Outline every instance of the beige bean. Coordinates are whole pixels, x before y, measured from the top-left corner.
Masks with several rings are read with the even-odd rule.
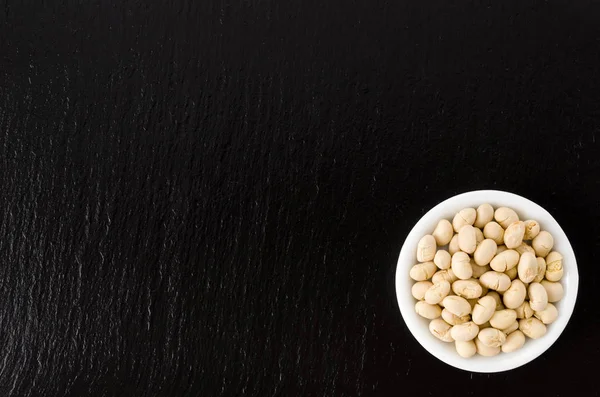
[[[475,338],[479,332],[479,328],[474,322],[470,321],[463,324],[457,325],[452,327],[451,331],[451,335],[454,340],[465,341],[469,341]]]
[[[512,249],[517,247],[521,245],[523,241],[524,231],[525,233],[525,227],[524,222],[518,221],[509,225],[504,234],[504,243],[508,249]]]
[[[498,246],[504,243],[504,229],[496,222],[490,222],[485,225],[483,232],[485,238],[494,240]]]
[[[537,236],[539,234],[540,230],[540,226],[538,222],[534,220],[527,220],[523,223],[525,223],[525,233],[523,239],[526,240],[531,240]]]
[[[516,330],[518,330],[519,325],[518,321],[514,321],[513,323],[506,328],[500,330],[504,333],[508,336],[508,335]]]
[[[430,319],[435,319],[440,317],[442,309],[437,305],[431,305],[424,301],[418,301],[415,305],[415,312],[419,315],[425,318]]]
[[[477,246],[477,242],[475,228],[470,225],[464,225],[460,230],[458,234],[458,242],[460,250],[469,254],[473,254]]]
[[[453,342],[453,340],[450,332],[451,326],[441,319],[435,319],[430,322],[429,327],[430,332],[437,338],[444,342]]]
[[[513,268],[508,270],[504,272],[510,279],[511,281],[516,279],[518,275],[518,271],[517,267],[515,267]]]
[[[555,282],[559,281],[562,277],[564,272],[563,265],[563,257],[559,252],[553,251],[547,255],[546,260],[547,267],[546,269],[545,276],[548,281]]]
[[[516,251],[521,255],[526,252],[530,252],[531,254],[535,255],[535,251],[532,247],[525,243],[521,243],[518,247],[515,248],[515,252]]]
[[[453,228],[451,223],[447,219],[443,219],[438,222],[432,234],[436,242],[436,246],[443,246],[448,245],[454,234]]]
[[[471,341],[455,341],[455,345],[457,352],[461,357],[465,358],[469,358],[475,355],[477,351],[477,349],[474,340],[469,340]]]
[[[541,337],[546,334],[547,329],[545,325],[538,319],[533,317],[527,319],[523,319],[519,321],[519,329],[527,336],[533,339],[537,339]]]
[[[515,309],[515,311],[517,314],[517,318],[520,319],[526,319],[532,317],[534,313],[533,309],[531,309],[529,302],[525,301],[525,302]]]
[[[484,239],[485,239],[483,233],[479,228],[475,227],[474,228],[476,236],[476,242],[478,246]]]
[[[490,319],[489,321],[492,327],[501,330],[509,327],[512,323],[516,321],[517,317],[515,310],[506,309],[504,310],[496,311]]]
[[[434,305],[440,302],[449,294],[451,286],[448,281],[443,280],[436,283],[427,290],[424,298],[427,303]]]
[[[455,315],[451,312],[448,310],[444,308],[441,313],[442,318],[449,324],[455,326],[453,325],[458,325],[463,324],[471,320],[469,315],[462,316],[460,317]]]
[[[424,281],[430,279],[433,275],[438,270],[436,265],[432,262],[426,262],[424,263],[420,263],[413,266],[410,270],[409,274],[412,279],[416,281]]]
[[[506,308],[511,309],[515,309],[522,305],[527,295],[527,291],[525,286],[521,280],[517,279],[511,282],[511,285],[508,290],[504,293],[503,298],[503,302]]]
[[[536,258],[533,254],[527,252],[521,255],[518,265],[518,273],[519,279],[525,283],[529,283],[533,281],[537,275],[538,269],[538,264]]]
[[[546,290],[542,284],[533,282],[528,286],[529,303],[534,312],[538,312],[544,310],[548,303],[548,296]]]
[[[539,283],[543,286],[547,293],[548,298],[548,302],[554,303],[560,301],[564,296],[564,290],[562,284],[559,282],[552,282],[544,280]]]
[[[458,279],[454,274],[451,269],[447,269],[445,270],[440,270],[435,273],[432,278],[432,283],[436,283],[443,280],[449,281],[447,282],[452,283]]]
[[[532,246],[535,251],[537,256],[545,258],[549,254],[552,249],[554,245],[554,240],[552,236],[549,232],[545,231],[541,231],[532,241]]]
[[[507,249],[507,250],[501,253],[496,255],[490,262],[490,267],[494,270],[498,272],[504,272],[517,266],[519,259],[519,255],[516,251],[511,249]]]
[[[557,319],[558,315],[558,311],[556,307],[552,303],[548,303],[545,309],[541,311],[535,311],[534,316],[547,325],[552,323]]]
[[[504,353],[508,353],[516,351],[522,348],[525,342],[525,336],[522,331],[516,330],[508,335],[504,343],[501,348]]]
[[[471,307],[468,301],[464,298],[457,296],[448,296],[443,299],[443,303],[445,308],[456,316],[461,317],[467,315],[471,313]]]
[[[515,211],[509,208],[505,207],[501,207],[495,210],[494,218],[505,230],[509,225],[515,222],[519,221],[519,218]]]
[[[494,313],[496,308],[497,303],[493,296],[488,296],[483,297],[478,300],[476,304],[472,310],[472,316],[473,322],[479,325],[484,324],[490,320]]]
[[[482,266],[489,264],[496,254],[497,248],[497,244],[491,239],[485,239],[478,245],[474,253],[474,260],[477,265]]]
[[[485,328],[480,331],[477,337],[483,344],[489,347],[500,347],[504,343],[506,339],[506,335],[501,331],[497,329],[493,328]]]
[[[423,300],[425,296],[425,292],[432,286],[433,286],[433,283],[429,281],[420,281],[415,283],[414,283],[411,288],[411,292],[414,298],[418,300]]]
[[[502,244],[503,245],[498,245],[497,251],[497,255],[507,250],[506,246]]]
[[[457,295],[463,297],[467,299],[471,299],[478,298],[482,296],[482,287],[477,280],[473,279],[468,279],[466,280],[458,280],[452,283],[452,291]]]
[[[417,248],[417,260],[420,262],[428,262],[433,260],[436,252],[436,243],[434,237],[431,235],[425,235],[419,240]]]
[[[503,306],[502,300],[499,293],[494,291],[491,291],[487,293],[486,296],[490,296],[495,300],[496,304],[495,311],[501,310],[504,309],[504,304]]]
[[[501,352],[501,348],[499,347],[490,347],[485,345],[479,338],[475,338],[474,340],[478,354],[485,357],[491,357],[497,355]]]
[[[460,251],[455,253],[452,257],[451,264],[451,268],[455,276],[459,279],[465,280],[472,277],[472,267],[470,263],[470,257],[465,253]]]
[[[454,231],[458,233],[463,226],[468,225],[473,225],[475,221],[476,215],[476,210],[472,208],[465,208],[458,212],[454,217],[452,223]]]
[[[547,267],[545,258],[537,257],[536,259],[538,267],[537,275],[536,276],[533,281],[536,282],[540,282],[544,279]]]
[[[511,284],[511,280],[506,274],[494,271],[490,271],[483,274],[479,279],[480,283],[484,286],[488,288],[502,293],[508,289]]]
[[[493,221],[494,211],[493,207],[489,204],[486,203],[479,206],[476,211],[476,218],[474,224],[474,226],[481,229],[485,227],[485,225],[492,221]]]
[[[444,250],[438,250],[435,255],[433,261],[436,266],[440,269],[445,270],[450,268],[451,262],[451,256],[448,251]]]
[[[455,234],[452,238],[448,246],[448,250],[450,254],[451,255],[455,255],[453,254],[460,251],[460,248],[458,244],[458,234]]]

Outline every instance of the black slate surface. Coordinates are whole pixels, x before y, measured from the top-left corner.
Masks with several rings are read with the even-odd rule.
[[[598,290],[600,131],[600,3],[596,1],[262,1],[44,2],[1,0],[0,5],[0,363],[0,396],[491,396],[524,395],[567,396],[570,391],[597,396]],[[560,340],[544,356],[517,370],[494,376],[457,371],[427,354],[410,335],[397,309],[393,280],[396,260],[405,234],[426,210],[455,193],[482,188],[502,189],[524,195],[548,209],[562,225],[576,250],[581,279],[579,300],[573,319]]]

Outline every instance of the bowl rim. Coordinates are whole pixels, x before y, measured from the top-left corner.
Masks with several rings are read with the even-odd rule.
[[[509,192],[497,190],[476,190],[462,193],[449,197],[433,207],[420,218],[407,235],[401,249],[398,259],[395,278],[396,297],[402,317],[411,334],[427,352],[448,365],[466,371],[484,373],[494,373],[506,371],[517,368],[534,360],[546,351],[562,334],[573,313],[578,294],[579,278],[577,263],[573,249],[561,226],[548,211],[538,204],[522,196]],[[545,336],[534,341],[528,340],[528,343],[534,343],[535,347],[529,347],[528,355],[511,353],[516,358],[512,359],[497,360],[498,356],[492,357],[477,356],[471,359],[464,359],[454,352],[450,355],[444,347],[444,343],[430,336],[428,328],[423,326],[423,320],[414,311],[415,300],[410,291],[405,288],[409,267],[416,263],[415,247],[419,239],[424,235],[423,230],[432,223],[446,217],[438,214],[454,207],[457,213],[460,209],[479,205],[488,202],[506,202],[506,204],[495,204],[495,208],[505,205],[514,208],[518,213],[527,212],[519,207],[527,207],[543,214],[547,221],[552,222],[553,236],[561,245],[560,251],[564,258],[569,259],[568,282],[568,289],[563,282],[565,294],[561,302],[561,315],[552,325],[552,332],[548,332]],[[465,200],[479,204],[464,204]],[[406,299],[406,294],[410,295],[410,299]],[[493,197],[493,200],[486,199],[486,197]],[[516,207],[514,201],[519,203]]]

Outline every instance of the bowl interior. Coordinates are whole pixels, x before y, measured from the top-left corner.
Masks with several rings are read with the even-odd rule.
[[[545,209],[531,201],[515,194],[501,191],[483,190],[457,195],[439,204],[423,216],[417,223],[406,238],[399,257],[396,273],[396,293],[401,314],[412,334],[423,347],[433,355],[445,363],[467,371],[488,373],[505,371],[523,365],[539,356],[556,341],[566,326],[573,311],[576,299],[578,286],[578,274],[576,260],[571,244],[559,224]],[[561,281],[565,294],[562,300],[555,304],[559,312],[558,320],[548,326],[548,332],[544,337],[534,340],[528,338],[523,348],[515,352],[507,354],[502,353],[494,357],[485,357],[477,355],[468,359],[460,357],[456,352],[453,343],[443,343],[430,334],[428,327],[429,320],[421,317],[415,313],[414,306],[416,302],[411,293],[411,287],[414,281],[408,275],[411,267],[416,263],[416,249],[419,239],[424,235],[432,233],[439,220],[445,218],[451,221],[455,213],[466,207],[476,208],[482,203],[489,203],[495,208],[505,206],[514,209],[522,220],[533,219],[539,222],[542,230],[550,232],[555,239],[554,249],[563,255],[564,276]]]

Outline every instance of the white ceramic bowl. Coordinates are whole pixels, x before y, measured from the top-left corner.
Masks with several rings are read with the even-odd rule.
[[[489,190],[469,192],[452,197],[435,206],[420,219],[407,236],[399,256],[396,273],[396,292],[400,311],[408,328],[420,344],[431,354],[442,361],[454,367],[473,372],[489,373],[505,371],[519,367],[535,359],[548,349],[559,337],[566,326],[573,312],[577,296],[579,278],[575,255],[567,237],[557,221],[542,207],[523,197],[508,192]],[[483,203],[489,203],[495,208],[505,206],[514,209],[522,220],[533,219],[539,222],[542,229],[551,233],[555,241],[554,249],[563,254],[564,274],[561,282],[564,288],[564,298],[556,304],[559,314],[557,320],[548,326],[547,334],[538,340],[528,339],[522,349],[508,354],[502,353],[493,357],[485,357],[477,355],[468,359],[462,358],[457,354],[453,343],[445,343],[435,338],[428,330],[428,320],[416,314],[414,308],[416,302],[411,293],[411,287],[414,282],[409,276],[409,270],[416,262],[416,249],[419,239],[426,234],[431,234],[440,219],[444,218],[451,221],[455,213],[466,207],[476,208]]]

